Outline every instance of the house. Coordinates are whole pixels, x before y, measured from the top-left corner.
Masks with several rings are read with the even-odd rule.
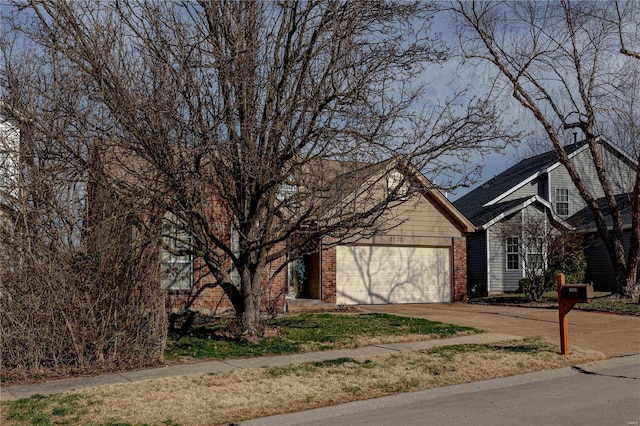
[[[560,164],[554,151],[550,151],[523,160],[478,187],[453,203],[475,225],[476,231],[467,237],[467,257],[468,289],[474,293],[517,291],[520,280],[525,277],[524,265],[526,260],[541,254],[537,248],[522,247],[523,238],[515,229],[522,229],[535,220],[548,227],[553,221],[568,229],[576,229],[585,233],[594,233],[595,227],[591,213],[582,199],[564,167]],[[636,171],[636,163],[631,156],[601,136],[598,142],[615,193],[623,198],[632,192]],[[597,198],[604,195],[597,178],[587,141],[580,141],[565,147],[566,152],[588,187]],[[608,262],[608,256],[602,254],[602,247],[585,247],[587,262],[587,281],[592,281],[600,290],[614,286],[611,264],[608,273],[603,274],[602,264]],[[630,228],[630,215],[625,227]]]
[[[373,236],[335,245],[325,239],[320,246],[330,244],[308,259],[309,271],[299,296],[320,299],[327,303],[345,304],[427,303],[461,301],[466,299],[466,234],[472,230],[472,224],[419,172],[412,170],[418,190],[402,204],[393,207],[386,214],[398,221],[396,225]],[[387,176],[393,180],[394,173],[399,173],[393,164],[377,172],[382,176]]]
[[[412,168],[413,183],[418,189],[405,200],[384,213],[384,218],[390,225],[383,231],[339,242],[328,236],[318,242],[316,250],[298,259],[282,260],[289,263],[272,283],[262,303],[280,310],[286,298],[314,299],[325,303],[342,305],[398,303],[427,303],[461,301],[466,299],[466,247],[465,236],[474,226],[420,173]],[[172,269],[182,271],[180,282],[172,278],[168,286],[169,306],[174,309],[185,308],[207,312],[231,306],[222,291],[207,273],[201,260],[187,257],[182,259],[174,258],[165,251],[161,256],[165,265],[179,265]],[[359,175],[361,187],[371,188],[371,182],[391,182],[402,180],[396,159],[372,165]],[[327,217],[339,214],[336,205],[329,205],[323,214]],[[334,163],[322,165],[339,170],[345,166]],[[268,266],[274,270],[282,266],[281,262]]]

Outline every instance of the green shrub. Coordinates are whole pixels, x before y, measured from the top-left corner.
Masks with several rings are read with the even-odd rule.
[[[545,274],[545,280],[549,284],[548,288],[553,288],[556,283],[558,273],[563,273],[565,276],[566,283],[583,283],[585,278],[586,266],[586,259],[583,250],[575,250],[571,252],[556,256],[553,260],[550,267]]]

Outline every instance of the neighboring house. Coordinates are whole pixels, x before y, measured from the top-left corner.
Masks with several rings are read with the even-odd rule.
[[[597,289],[601,291],[616,291],[613,265],[607,250],[603,242],[598,235],[591,217],[591,211],[587,206],[575,214],[572,218],[577,230],[587,235],[587,243],[585,246],[585,254],[588,264],[585,281],[594,283]],[[632,201],[633,193],[625,193],[616,195],[616,202],[621,211],[624,225],[623,238],[625,253],[628,253],[630,247],[632,215]],[[606,201],[602,198],[597,201],[605,213],[605,220],[610,228],[612,225],[612,221],[611,216],[606,208]]]
[[[386,214],[387,219],[396,221],[397,226],[368,238],[362,238],[337,245],[328,238],[319,242],[317,252],[292,261],[277,278],[265,298],[264,303],[277,309],[283,307],[285,297],[312,299],[338,305],[402,303],[427,303],[461,301],[466,299],[466,247],[465,236],[474,226],[420,173],[416,172],[419,190],[402,204],[392,208]],[[229,302],[204,269],[201,260],[186,257],[180,260],[164,252],[161,258],[164,266],[174,265],[173,270],[180,271],[179,278],[166,274],[171,307],[211,312],[220,307],[229,307]],[[393,181],[399,179],[395,165],[388,162],[384,165],[373,165],[369,174],[363,180]],[[233,234],[230,238],[233,246]],[[277,268],[280,264],[269,267]]]
[[[591,213],[582,199],[564,167],[560,164],[553,150],[521,161],[457,200],[453,204],[476,226],[476,231],[467,237],[467,257],[468,289],[473,293],[517,291],[520,279],[525,277],[523,256],[539,255],[534,250],[522,249],[522,235],[505,235],[505,229],[517,229],[518,224],[522,228],[532,219],[539,220],[550,227],[549,218],[563,225],[568,229],[576,229],[586,233],[594,233],[595,227]],[[632,191],[635,174],[636,163],[631,156],[604,138],[599,137],[598,141],[614,191],[623,198]],[[598,198],[604,196],[598,181],[588,145],[583,141],[565,147],[566,152],[587,185]],[[587,265],[587,281],[592,281],[598,289],[612,288],[615,284],[608,256],[591,247],[586,247]],[[603,273],[602,264],[608,262],[610,273]],[[630,229],[630,215],[625,225]]]

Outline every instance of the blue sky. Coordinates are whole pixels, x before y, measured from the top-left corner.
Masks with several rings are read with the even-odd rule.
[[[463,88],[469,88],[468,96],[485,97],[490,87],[496,71],[483,63],[475,67],[470,64],[461,65],[460,58],[452,58],[439,66],[428,67],[424,78],[432,82],[426,96],[432,100],[443,100],[452,93]],[[472,188],[459,188],[454,192],[448,193],[448,198],[454,201],[481,184],[515,164],[517,147],[509,146],[503,150],[483,156],[479,154],[471,158],[470,168],[480,165],[483,167],[481,176]],[[534,120],[523,113],[522,107],[513,100],[508,92],[499,96],[504,99],[502,107],[509,113],[503,117],[505,124],[518,122],[523,124],[519,124],[514,127],[514,131],[523,131],[526,126],[530,129]],[[439,32],[451,48],[456,48],[454,35],[447,19],[443,15],[439,15],[432,23],[431,31]],[[430,179],[437,181],[437,177],[426,176]]]
[[[434,100],[443,100],[455,90],[471,85],[469,95],[481,97],[486,96],[493,70],[483,67],[473,68],[460,66],[458,60],[452,59],[438,68],[430,67],[425,77],[434,82],[426,95]],[[502,150],[483,156],[479,153],[471,158],[470,168],[479,165],[483,167],[481,176],[474,186],[470,188],[459,188],[454,192],[448,194],[449,199],[453,201],[505,170],[516,162],[516,154],[518,147],[509,146]],[[526,128],[530,129],[534,120],[528,117],[521,107],[509,96],[504,96],[504,109],[510,113],[503,117],[505,124],[520,123],[514,127],[514,131],[522,131]],[[435,179],[437,184],[437,177],[426,176],[430,179]]]

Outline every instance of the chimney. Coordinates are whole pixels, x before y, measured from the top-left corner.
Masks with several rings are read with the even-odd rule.
[[[574,141],[573,141],[575,145],[577,142],[577,133],[575,130],[573,133]]]

